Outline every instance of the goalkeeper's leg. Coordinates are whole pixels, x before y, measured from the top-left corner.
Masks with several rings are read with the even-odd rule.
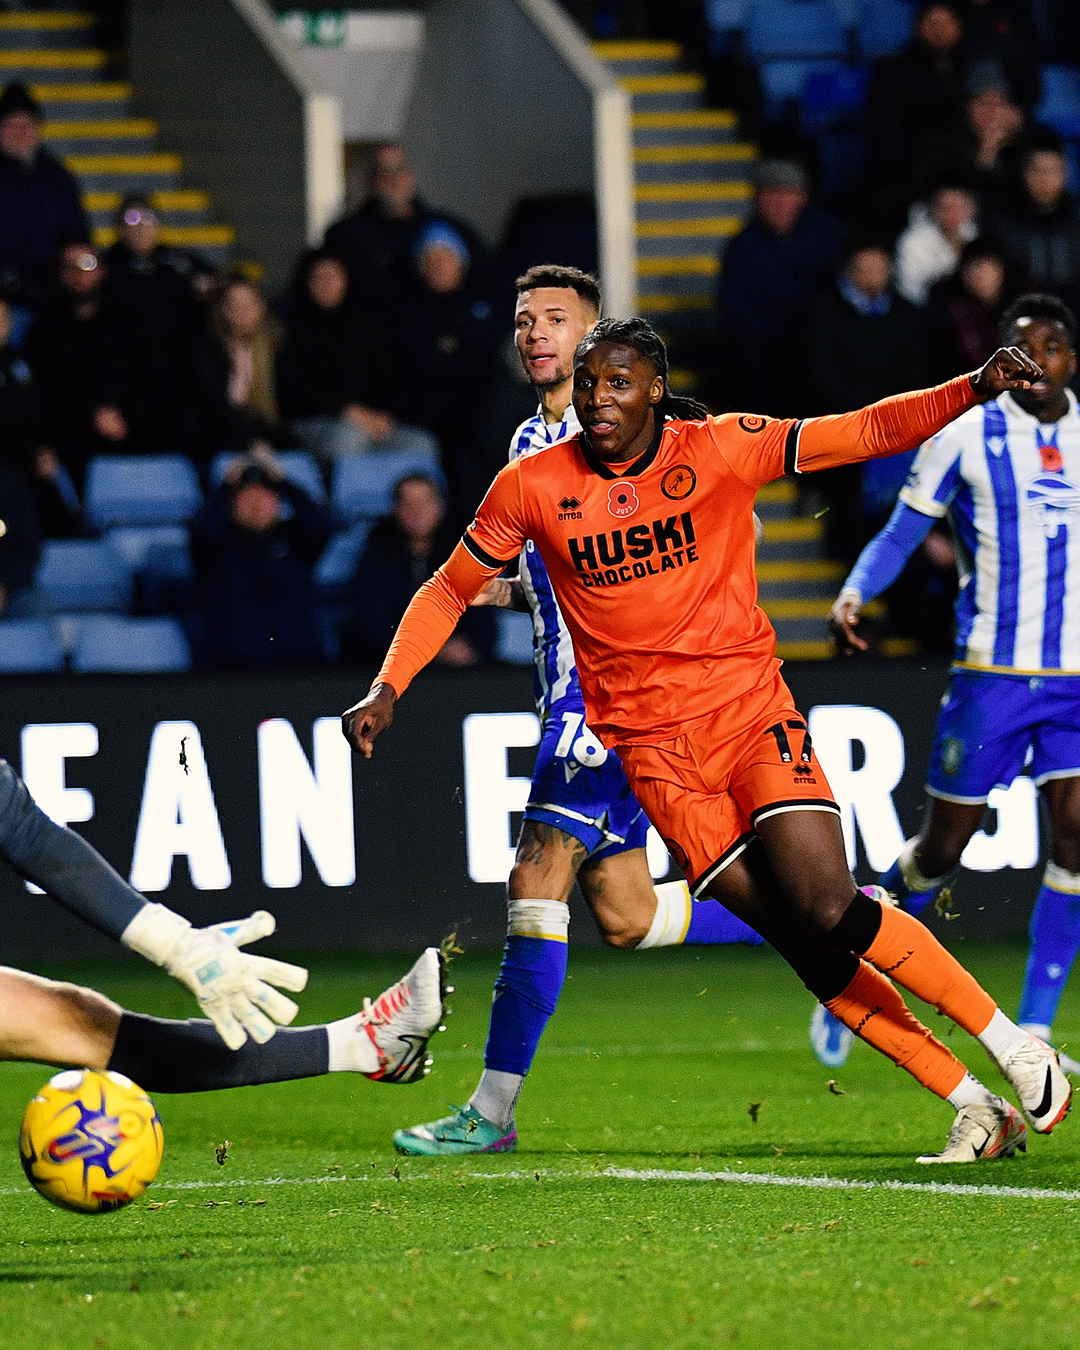
[[[279,1029],[270,1041],[260,1045],[250,1039],[235,1052],[225,1045],[211,1022],[202,1019],[170,1020],[129,1012],[95,990],[0,966],[0,1060],[35,1061],[59,1067],[83,1067],[121,1072],[149,1092],[190,1092],[284,1081],[346,1070],[386,1078],[387,1061],[407,1056],[414,1061],[417,1044],[435,1029],[441,1014],[438,965],[429,961],[419,971],[416,966],[400,985],[411,981],[412,1005],[395,998],[391,1017],[380,1022],[370,1013],[361,1013],[328,1025]],[[407,1028],[410,1040],[399,1056],[393,1040],[398,1019],[419,1014],[424,1025]]]

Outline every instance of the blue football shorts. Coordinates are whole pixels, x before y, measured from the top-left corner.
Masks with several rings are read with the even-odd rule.
[[[1029,677],[954,670],[939,714],[927,778],[927,791],[931,796],[967,804],[984,803],[992,787],[1008,787],[1027,765],[1037,786],[1056,778],[1080,776],[1080,676]]]
[[[582,842],[592,860],[645,846],[649,821],[632,792],[616,754],[606,750],[586,726],[583,703],[576,700],[562,700],[549,711],[538,752],[525,819],[547,823]]]

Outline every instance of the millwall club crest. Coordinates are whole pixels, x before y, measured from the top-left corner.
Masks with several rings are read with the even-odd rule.
[[[1024,490],[1025,503],[1036,524],[1041,528],[1047,539],[1054,539],[1062,527],[1080,521],[1080,489],[1058,474],[1042,473],[1028,481]]]

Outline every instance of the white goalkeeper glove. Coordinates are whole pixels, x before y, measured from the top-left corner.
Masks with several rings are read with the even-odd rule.
[[[298,992],[304,989],[309,974],[304,968],[261,956],[244,953],[238,948],[274,933],[276,923],[272,915],[261,909],[245,919],[199,928],[161,904],[147,903],[123,931],[121,942],[163,968],[188,987],[227,1045],[237,1051],[250,1037],[259,1044],[269,1041],[276,1029],[275,1023],[290,1024],[298,1012],[298,1005],[271,986]]]

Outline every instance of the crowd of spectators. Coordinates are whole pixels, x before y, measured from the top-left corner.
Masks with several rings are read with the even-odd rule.
[[[422,200],[404,149],[392,143],[372,149],[363,197],[298,264],[288,293],[265,297],[252,268],[222,275],[197,255],[165,243],[153,200],[131,195],[119,207],[113,245],[95,249],[76,180],[42,143],[40,109],[28,89],[12,83],[0,95],[0,505],[8,530],[0,540],[0,617],[38,612],[45,602],[33,583],[42,541],[83,534],[86,467],[97,456],[178,453],[196,464],[206,503],[190,525],[194,581],[168,592],[171,608],[183,614],[198,660],[212,666],[298,666],[338,653],[368,661],[381,656],[408,597],[446,551],[505,454],[505,431],[532,410],[528,390],[514,385],[505,360],[505,274],[522,243],[523,220],[516,220],[500,260],[468,225]],[[974,367],[994,348],[998,313],[1022,289],[1039,288],[1080,303],[1080,226],[1067,147],[1036,119],[1047,25],[1071,34],[1071,8],[1022,0],[935,0],[918,8],[909,44],[875,63],[854,120],[857,148],[840,174],[828,171],[795,106],[769,113],[738,43],[722,52],[723,103],[734,102],[766,152],[756,168],[754,215],[723,252],[712,345],[691,353],[713,405],[778,415],[837,412]],[[391,512],[371,530],[347,585],[338,587],[330,636],[313,569],[335,527],[322,498],[287,479],[275,451],[307,450],[328,487],[343,460],[401,452],[425,458],[435,469],[398,483]],[[806,488],[806,506],[824,512],[828,552],[847,563],[887,515],[907,467],[902,457],[864,470],[835,471]],[[741,8],[732,0],[570,6],[598,35],[679,36],[707,66],[719,59],[709,16]],[[441,657],[450,665],[489,660],[495,639],[488,614],[464,623]],[[921,587],[948,591],[948,540],[933,536],[920,556]],[[236,456],[223,477],[214,468],[225,451]]]
[[[843,173],[829,175],[794,105],[760,128],[767,156],[758,164],[753,218],[724,250],[716,300],[719,350],[712,393],[714,404],[782,415],[843,412],[919,384],[946,379],[980,365],[997,345],[997,316],[1023,290],[1056,293],[1075,309],[1080,303],[1080,212],[1069,183],[1078,171],[1071,148],[1034,115],[1040,99],[1040,29],[1026,0],[934,0],[917,8],[911,40],[902,50],[873,63],[863,104],[844,122],[848,160]],[[911,456],[819,476],[803,489],[805,506],[823,513],[827,552],[846,565],[889,516]],[[893,615],[926,645],[946,648],[950,638],[937,597],[948,603],[954,562],[946,535],[934,534],[891,596]]]
[[[497,314],[498,261],[470,227],[420,200],[411,166],[397,144],[373,149],[364,200],[328,230],[323,246],[301,256],[288,294],[264,297],[252,268],[221,274],[195,254],[166,244],[152,199],[129,195],[117,211],[115,243],[96,249],[75,179],[42,145],[40,109],[29,90],[13,83],[0,96],[0,515],[8,528],[0,540],[0,618],[43,614],[49,601],[33,584],[43,541],[84,534],[83,498],[88,466],[97,456],[183,455],[197,467],[205,502],[189,526],[193,578],[155,598],[181,617],[198,662],[211,667],[301,667],[340,655],[379,661],[412,592],[437,567],[499,462],[477,463],[473,432],[495,385],[510,380],[503,357],[507,314]],[[324,496],[288,480],[276,452],[308,451],[329,490],[337,464],[352,457],[404,453],[431,465],[434,474],[408,475],[395,488],[392,512],[374,526],[330,622],[313,571],[335,528]],[[469,665],[492,659],[496,636],[491,615],[478,613],[463,624],[440,658],[445,665]],[[523,389],[511,415],[528,415],[532,402]],[[223,476],[213,468],[229,452],[233,456]]]

